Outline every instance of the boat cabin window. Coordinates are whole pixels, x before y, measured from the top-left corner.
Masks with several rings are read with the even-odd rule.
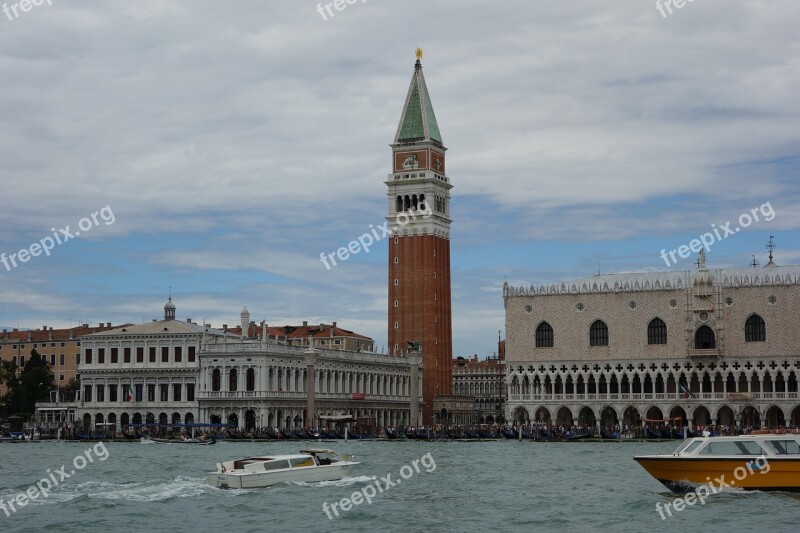
[[[757,443],[752,441],[729,440],[717,441],[709,442],[707,446],[700,451],[700,455],[760,455],[765,454],[763,450]]]
[[[766,443],[773,452],[777,455],[800,454],[800,444],[794,440],[771,440],[766,440]]]
[[[285,460],[277,460],[263,463],[264,469],[265,471],[269,471],[281,469],[285,469],[289,468],[289,462]]]
[[[290,460],[291,465],[293,468],[315,466],[314,462],[313,457],[309,457],[305,458],[294,458]]]

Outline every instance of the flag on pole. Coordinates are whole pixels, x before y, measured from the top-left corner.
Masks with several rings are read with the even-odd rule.
[[[693,393],[689,390],[689,388],[682,383],[681,382],[680,387],[680,388],[684,395],[684,398],[687,398],[694,397]]]
[[[130,385],[126,385],[126,401],[130,402],[133,401],[132,388]]]

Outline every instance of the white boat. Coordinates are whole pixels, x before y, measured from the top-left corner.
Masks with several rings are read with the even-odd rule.
[[[342,458],[336,451],[325,449],[306,449],[297,454],[257,456],[217,463],[217,470],[206,474],[206,480],[208,484],[224,489],[233,488],[241,489],[248,488],[261,488],[284,482],[314,482],[339,480],[350,474],[360,462],[346,455]]]

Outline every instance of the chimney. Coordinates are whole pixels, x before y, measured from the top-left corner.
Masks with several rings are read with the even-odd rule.
[[[83,328],[88,328],[89,326],[89,324],[87,323],[85,323],[83,324],[82,325]]]
[[[303,327],[307,327],[308,323],[307,321],[303,321]]]
[[[47,331],[48,328],[47,325],[43,325],[42,328],[43,331]]]
[[[48,340],[52,340],[53,338],[53,330],[51,326],[48,331]]]
[[[102,328],[103,328],[104,324],[105,323],[99,323],[99,327]]]
[[[106,325],[106,327],[111,328],[112,324],[111,322],[107,322]]]
[[[69,339],[73,339],[74,337],[74,328],[71,328],[69,331]]]
[[[323,324],[322,322],[320,325],[320,332],[324,332],[325,326],[324,322]]]
[[[329,335],[331,338],[334,337],[334,332],[336,328],[336,322],[332,322],[332,328],[331,326]]]
[[[192,323],[191,318],[187,318],[186,321],[186,322],[190,324]]]
[[[227,331],[228,327],[227,323],[222,325],[223,331]]]

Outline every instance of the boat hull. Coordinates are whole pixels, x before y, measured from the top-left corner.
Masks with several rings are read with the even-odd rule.
[[[225,473],[213,472],[206,475],[207,483],[218,488],[231,489],[240,489],[263,488],[286,482],[314,482],[339,480],[351,474],[358,462],[348,462],[344,464],[338,464],[291,469],[260,473]]]
[[[640,456],[634,458],[645,470],[669,489],[676,492],[686,492],[700,485],[712,485],[726,489],[725,484],[731,487],[748,490],[800,492],[800,458],[771,458],[767,466],[762,466],[757,457],[725,458],[690,458],[655,456]]]

